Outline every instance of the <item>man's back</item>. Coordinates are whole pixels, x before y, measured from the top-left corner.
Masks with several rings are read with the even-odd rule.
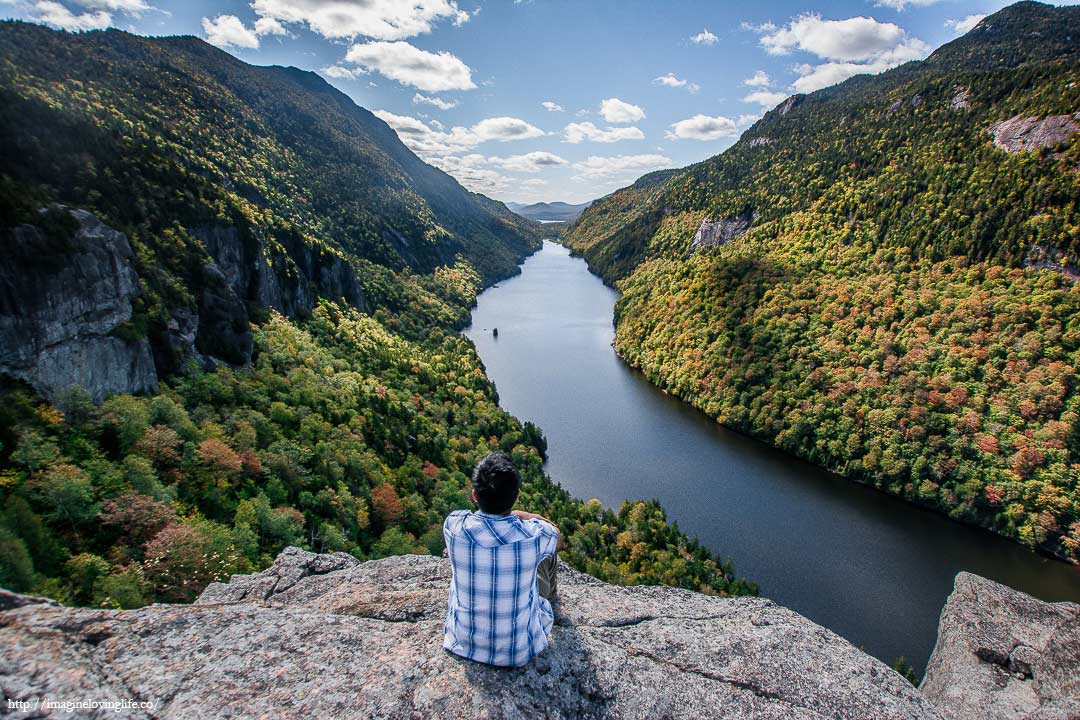
[[[536,573],[540,562],[555,555],[559,535],[554,526],[542,519],[522,519],[513,515],[496,515],[479,512],[457,511],[449,515],[444,524],[444,537],[453,569],[444,634],[444,647],[455,654],[487,664],[506,666],[522,666],[545,648],[553,620],[551,604],[538,593]]]

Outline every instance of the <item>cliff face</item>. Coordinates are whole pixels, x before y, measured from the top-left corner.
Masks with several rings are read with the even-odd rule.
[[[210,586],[194,606],[157,605],[133,611],[80,610],[37,603],[0,612],[0,684],[9,698],[130,698],[155,702],[154,718],[225,716],[292,717],[308,713],[324,717],[435,718],[660,718],[941,718],[931,703],[896,673],[831,632],[762,598],[723,599],[671,588],[611,586],[562,566],[560,570],[561,611],[549,649],[526,667],[511,670],[486,667],[447,654],[440,648],[450,568],[445,560],[427,556],[403,556],[359,564],[348,555],[317,555],[290,548],[265,572]],[[99,717],[124,717],[104,710]]]
[[[81,210],[55,211],[62,226],[51,233],[37,226],[21,225],[9,230],[0,270],[0,373],[28,382],[50,399],[73,385],[82,385],[96,401],[113,392],[140,392],[155,388],[157,375],[147,339],[125,340],[116,333],[133,316],[133,301],[142,293],[132,264],[133,252],[126,236],[102,224],[94,215]]]
[[[941,615],[938,640],[920,689],[950,718],[957,720],[981,720],[987,718],[1024,718],[1030,720],[1070,720],[1080,717],[1080,605],[1072,603],[1048,603],[964,571],[957,575],[954,588]]]

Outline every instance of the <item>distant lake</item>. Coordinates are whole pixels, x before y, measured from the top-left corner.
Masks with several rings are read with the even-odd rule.
[[[546,241],[542,250],[525,261],[522,274],[482,293],[466,333],[475,343],[505,408],[519,418],[537,423],[548,437],[549,475],[578,498],[597,498],[614,509],[627,499],[659,498],[672,522],[722,556],[733,558],[737,574],[759,582],[762,594],[822,624],[889,664],[903,654],[921,674],[934,644],[939,616],[957,571],[968,570],[1048,600],[1080,600],[1080,568],[1046,558],[991,533],[962,525],[829,473],[720,426],[686,404],[659,391],[623,363],[613,352],[612,310],[618,296],[563,247]]]

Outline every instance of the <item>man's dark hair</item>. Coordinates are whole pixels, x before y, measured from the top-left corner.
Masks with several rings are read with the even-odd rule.
[[[493,452],[485,457],[475,468],[472,478],[472,484],[481,512],[493,514],[506,514],[511,510],[520,490],[520,476],[510,457],[502,452]]]

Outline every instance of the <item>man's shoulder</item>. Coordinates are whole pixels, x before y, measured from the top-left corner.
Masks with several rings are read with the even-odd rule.
[[[443,520],[443,528],[448,530],[459,527],[472,513],[466,510],[457,510],[447,515],[445,520]]]

